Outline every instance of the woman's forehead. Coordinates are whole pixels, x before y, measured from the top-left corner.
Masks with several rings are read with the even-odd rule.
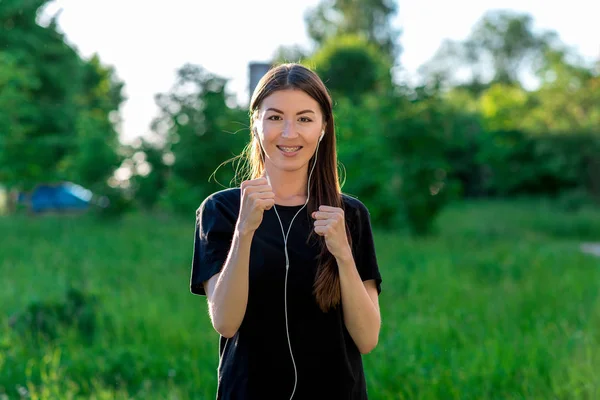
[[[295,89],[286,89],[284,90],[279,90],[272,93],[263,100],[260,109],[264,112],[268,110],[271,110],[275,112],[289,113],[294,114],[301,111],[311,110],[317,113],[321,112],[318,102],[305,92],[303,90]]]

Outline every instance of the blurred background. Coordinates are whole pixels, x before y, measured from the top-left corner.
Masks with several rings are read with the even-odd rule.
[[[205,299],[189,294],[195,211],[207,194],[232,186],[236,163],[223,163],[239,154],[249,139],[248,102],[255,84],[271,65],[284,61],[300,62],[317,70],[333,95],[343,191],[364,201],[371,213],[383,283],[381,302],[383,324],[378,348],[364,357],[370,399],[600,399],[600,30],[595,3],[582,0],[559,3],[528,1],[305,0],[286,4],[272,0],[245,2],[155,2],[2,0],[0,12],[0,399],[214,399],[219,337],[210,325]]]

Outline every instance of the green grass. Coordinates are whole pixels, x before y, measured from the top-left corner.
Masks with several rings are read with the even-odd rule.
[[[377,232],[376,243],[384,282],[381,303],[383,325],[378,348],[364,357],[370,399],[595,399],[600,393],[600,259],[579,252],[581,241],[600,241],[600,211],[589,210],[568,214],[542,201],[460,203],[447,209],[438,220],[439,235],[418,239],[405,235]],[[211,399],[215,396],[218,338],[210,324],[204,299],[188,293],[194,217],[187,220],[163,217],[131,216],[119,222],[100,223],[89,217],[60,218],[16,216],[0,218],[0,397],[18,398],[20,392],[34,399]],[[65,300],[70,287],[79,291],[80,303]],[[46,336],[35,335],[34,326]]]

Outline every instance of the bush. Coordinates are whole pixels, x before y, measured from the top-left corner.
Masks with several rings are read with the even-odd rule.
[[[393,160],[394,169],[400,177],[400,183],[396,190],[406,222],[413,233],[419,235],[425,235],[433,232],[435,219],[444,207],[457,197],[460,191],[460,183],[450,174],[452,167],[446,156],[450,149],[457,130],[463,128],[456,124],[457,119],[436,94],[421,92],[415,94],[416,98],[410,102],[405,98],[398,98],[386,106],[391,122],[387,128],[389,157]]]
[[[359,102],[363,95],[371,93],[382,92],[391,86],[391,79],[390,70],[392,66],[391,60],[375,46],[359,35],[342,35],[331,39],[310,59],[305,62],[316,71],[323,80],[335,98],[342,96],[350,99],[354,102]]]
[[[53,341],[67,329],[74,328],[84,342],[91,343],[94,339],[96,332],[96,327],[98,304],[96,297],[74,288],[67,290],[64,302],[33,302],[22,312],[11,317],[9,324],[21,337],[27,337],[33,340]]]
[[[597,204],[593,197],[585,189],[581,188],[566,190],[558,196],[557,203],[559,208],[564,211],[569,212],[577,212],[582,210],[586,208],[590,208]]]
[[[586,133],[534,136],[521,131],[491,131],[488,138],[484,140],[478,156],[481,167],[488,168],[491,173],[491,179],[484,184],[489,194],[505,196],[525,194],[550,195],[556,196],[565,191],[579,189],[584,189],[591,194],[593,185],[600,175],[600,171],[593,171],[592,164],[600,151],[600,136]]]

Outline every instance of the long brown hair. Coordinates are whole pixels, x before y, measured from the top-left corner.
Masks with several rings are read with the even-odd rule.
[[[343,208],[343,203],[338,173],[334,118],[332,108],[332,100],[325,85],[315,72],[300,64],[286,63],[271,68],[261,79],[258,83],[251,99],[249,108],[250,120],[250,142],[245,150],[249,179],[255,179],[262,176],[265,166],[263,160],[262,149],[253,132],[255,128],[254,123],[263,100],[277,90],[293,89],[302,90],[319,103],[322,112],[325,129],[325,134],[318,148],[319,153],[310,184],[310,198],[306,208],[309,215],[321,205]],[[334,256],[328,251],[323,237],[317,236],[321,249],[319,260],[319,264],[313,288],[317,303],[321,310],[325,312],[339,305],[341,301],[341,292],[338,268]],[[347,225],[346,232],[349,243],[352,243]],[[309,168],[314,163],[314,155],[309,162]],[[315,235],[313,230],[309,239]]]

